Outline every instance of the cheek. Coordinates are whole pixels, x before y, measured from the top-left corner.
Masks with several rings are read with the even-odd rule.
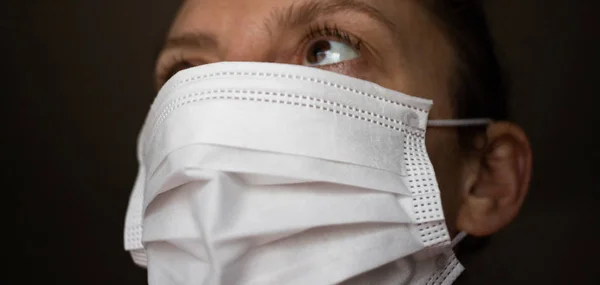
[[[440,190],[444,212],[450,230],[454,227],[456,214],[461,201],[461,187],[462,183],[461,179],[461,168],[462,166],[457,134],[454,128],[443,129],[443,128],[428,129],[426,140],[428,153],[433,165]]]

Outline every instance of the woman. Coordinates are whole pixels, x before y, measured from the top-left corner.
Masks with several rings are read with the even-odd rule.
[[[131,200],[126,227],[126,245],[137,263],[148,267],[150,284],[450,284],[463,269],[452,254],[450,239],[460,240],[462,232],[474,236],[489,236],[506,226],[517,214],[528,191],[532,155],[524,132],[516,125],[502,121],[506,116],[503,83],[479,3],[473,0],[189,0],[184,2],[156,64],[157,86],[162,88],[141,133],[139,150],[140,174]]]

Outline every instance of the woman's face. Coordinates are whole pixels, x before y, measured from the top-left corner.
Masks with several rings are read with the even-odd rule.
[[[222,61],[250,61],[304,64],[362,79],[414,96],[432,99],[434,103],[429,119],[449,119],[454,117],[453,96],[451,78],[456,68],[454,52],[450,43],[432,15],[416,0],[200,0],[186,0],[172,26],[165,48],[159,56],[156,73],[158,86],[162,85],[174,72],[187,67]],[[458,211],[464,199],[463,190],[470,181],[468,172],[469,160],[462,157],[459,149],[456,129],[431,128],[427,131],[427,148],[438,177],[447,221],[451,231],[456,230]]]

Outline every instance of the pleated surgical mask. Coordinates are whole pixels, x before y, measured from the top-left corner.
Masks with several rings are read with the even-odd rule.
[[[191,68],[178,73],[166,83],[153,103],[140,135],[138,145],[139,173],[130,199],[125,226],[125,249],[131,252],[134,262],[147,267],[149,284],[299,284],[451,284],[463,269],[452,252],[452,246],[446,226],[436,177],[425,147],[426,126],[486,125],[487,120],[427,121],[432,101],[405,95],[369,82],[323,70],[301,66],[273,63],[223,62]]]

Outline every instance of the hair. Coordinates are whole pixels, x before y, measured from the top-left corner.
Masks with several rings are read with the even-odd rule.
[[[423,2],[428,10],[432,13],[437,23],[448,38],[457,58],[456,72],[451,80],[450,84],[455,96],[455,117],[460,118],[490,118],[494,120],[507,120],[507,86],[504,73],[500,66],[495,52],[483,7],[481,0],[425,0]],[[473,136],[482,132],[486,128],[459,128],[459,142],[463,150],[472,150],[472,142]]]

